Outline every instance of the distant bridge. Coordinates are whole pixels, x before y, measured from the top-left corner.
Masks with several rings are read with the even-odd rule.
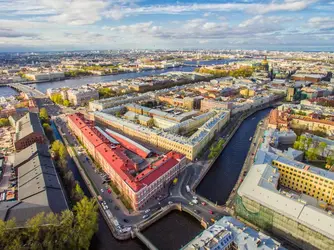
[[[37,90],[30,86],[21,84],[19,83],[12,83],[10,84],[6,84],[6,86],[10,87],[20,92],[24,92],[28,97],[43,98],[47,97],[46,96],[44,93],[38,90]]]

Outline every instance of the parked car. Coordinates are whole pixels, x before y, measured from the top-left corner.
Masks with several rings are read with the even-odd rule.
[[[145,219],[149,217],[149,216],[150,215],[146,214],[141,218]]]
[[[147,211],[146,209],[144,213],[146,214],[150,212],[150,209],[147,209]]]
[[[173,204],[173,202],[171,201],[169,201],[168,204],[169,205]]]
[[[101,191],[103,194],[104,190],[101,188],[100,192]]]
[[[129,220],[125,218],[122,220],[126,223],[129,223]]]
[[[206,206],[206,203],[204,201],[200,203],[203,204],[201,205]]]
[[[197,215],[198,214],[201,212],[195,209],[194,211]]]
[[[189,202],[189,205],[193,206],[194,204],[191,202]]]
[[[211,214],[213,214],[215,213],[211,210],[209,210],[210,215]]]

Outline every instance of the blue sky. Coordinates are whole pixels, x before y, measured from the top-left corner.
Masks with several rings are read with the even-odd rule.
[[[55,50],[110,49],[188,49],[196,48],[215,49],[321,50],[334,50],[334,0],[198,0],[194,1],[186,0],[182,1],[164,0],[0,0],[0,51]]]

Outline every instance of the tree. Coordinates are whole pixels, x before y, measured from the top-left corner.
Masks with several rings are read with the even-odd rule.
[[[70,105],[70,104],[69,100],[64,100],[63,103],[64,106],[69,107]]]
[[[59,156],[60,160],[63,165],[66,165],[66,162],[68,154],[67,150],[63,143],[60,144],[59,152]]]
[[[26,222],[26,227],[27,229],[25,230],[26,238],[28,239],[27,243],[30,247],[32,249],[42,249],[42,243],[41,245],[42,239],[41,227],[44,223],[44,216],[45,216],[44,212],[43,212],[36,215],[30,219]]]
[[[51,141],[52,143],[53,139],[53,131],[51,127],[48,123],[43,123],[43,125],[42,125],[44,129],[44,131],[46,135],[50,142]]]
[[[60,149],[62,146],[62,142],[58,140],[56,140],[52,143],[51,150],[53,153],[55,157],[55,159],[58,159],[59,157],[59,153]]]
[[[0,118],[0,127],[9,126],[10,124],[8,119],[6,118]]]
[[[306,152],[306,157],[308,161],[312,161],[317,160],[317,158],[316,149],[314,148],[309,148]]]
[[[326,162],[328,165],[333,166],[334,164],[334,154],[331,154],[331,155],[327,157]]]
[[[61,105],[63,105],[63,101],[64,101],[61,94],[59,93],[54,93],[52,94],[50,99],[55,103]]]
[[[75,244],[75,248],[80,249],[89,249],[91,239],[97,230],[98,228],[98,213],[97,211],[98,207],[97,203],[95,199],[89,199],[85,196],[81,201],[77,202],[73,209],[75,216],[74,232]]]
[[[76,183],[75,187],[72,192],[73,200],[78,201],[82,200],[85,196],[83,191],[78,183]]]
[[[110,88],[104,87],[105,88],[100,88],[99,91],[99,98],[107,98],[111,97],[115,95],[115,91],[114,93]]]
[[[317,149],[319,155],[323,156],[324,152],[324,151],[327,146],[326,142],[320,142]]]
[[[47,111],[46,108],[41,108],[39,113],[39,117],[40,117],[42,123],[49,123],[49,116]]]

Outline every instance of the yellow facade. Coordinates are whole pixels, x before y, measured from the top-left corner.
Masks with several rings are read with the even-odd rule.
[[[333,195],[334,189],[334,179],[329,179],[323,176],[307,171],[307,169],[300,169],[300,168],[285,164],[281,162],[273,160],[273,165],[277,167],[279,171],[280,175],[280,184],[286,187],[313,197],[321,201],[334,205]]]

